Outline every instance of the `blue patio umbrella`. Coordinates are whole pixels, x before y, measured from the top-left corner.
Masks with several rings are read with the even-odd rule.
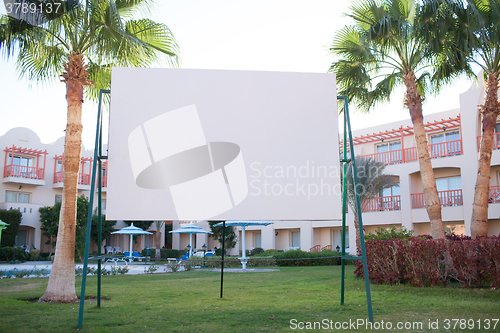
[[[246,269],[246,266],[248,258],[246,256],[245,234],[245,228],[249,226],[266,226],[272,224],[273,224],[273,222],[265,221],[226,221],[225,224],[226,227],[231,226],[238,226],[242,228],[242,256],[243,257],[239,258],[242,264],[242,269]],[[216,226],[222,226],[224,222],[220,222],[215,225]]]
[[[134,226],[132,222],[131,225],[127,227],[121,229],[110,234],[121,234],[130,235],[130,244],[129,253],[130,257],[134,257],[132,255],[132,245],[133,235],[149,234],[150,235],[153,233],[145,231],[141,228]]]
[[[189,234],[190,236],[190,240],[189,257],[191,257],[192,253],[193,246],[192,245],[192,235],[196,233],[213,234],[213,232],[205,230],[202,228],[191,223],[192,224],[187,225],[175,230],[170,231],[170,233],[182,233]]]

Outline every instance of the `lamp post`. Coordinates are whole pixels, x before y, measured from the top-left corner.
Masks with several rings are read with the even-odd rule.
[[[191,245],[188,244],[187,246],[188,254],[189,252],[188,259],[191,255]]]
[[[202,249],[204,253],[204,259],[203,266],[205,266],[205,259],[206,251],[207,247],[205,243],[202,247]]]

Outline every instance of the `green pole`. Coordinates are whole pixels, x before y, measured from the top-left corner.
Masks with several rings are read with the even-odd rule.
[[[346,107],[346,99],[343,100],[344,106],[344,127],[343,150],[343,157],[342,161],[343,169],[342,187],[343,191],[342,208],[342,220],[341,261],[341,305],[345,304],[344,303],[345,287],[345,247],[346,221],[347,199],[347,180],[346,176],[348,159],[347,158],[347,121],[345,109]],[[337,99],[342,99],[341,97]]]
[[[344,109],[348,131],[351,156],[351,160],[353,171],[353,180],[356,200],[356,204],[358,217],[360,237],[360,243],[361,247],[363,264],[365,285],[367,297],[367,303],[368,309],[369,319],[373,324],[373,316],[370,287],[368,271],[363,227],[361,210],[360,199],[358,189],[357,169],[355,160],[353,144],[352,133],[350,122],[348,107],[348,103],[347,96],[343,96],[344,100]]]
[[[102,189],[102,163],[101,159],[102,153],[102,120],[101,122],[99,132],[98,168],[98,201],[97,206],[98,228],[98,271],[97,282],[98,280],[97,287],[97,307],[100,308],[101,298],[101,275],[102,271],[101,270],[102,260],[101,256],[102,254],[101,250],[102,242],[102,230],[101,211]]]
[[[100,137],[100,130],[102,127],[102,117],[101,113],[102,99],[102,93],[108,93],[111,91],[101,89],[99,95],[98,109],[97,118],[96,137],[91,182],[91,187],[89,202],[88,216],[87,221],[86,240],[84,256],[84,262],[80,298],[79,312],[78,323],[78,329],[82,329],[83,313],[85,296],[86,278],[87,276],[88,258],[90,242],[91,221],[92,215],[92,210],[94,195],[94,191],[96,183],[96,170],[97,164],[99,143]]]
[[[222,238],[222,251],[221,270],[221,281],[220,294],[220,298],[223,298],[223,280],[224,264],[225,246],[225,221],[223,221]]]

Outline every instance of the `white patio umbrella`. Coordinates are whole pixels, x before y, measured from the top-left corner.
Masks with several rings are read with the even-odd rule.
[[[193,224],[189,224],[178,229],[170,231],[170,233],[182,233],[189,234],[190,236],[190,240],[189,257],[191,257],[192,253],[193,246],[192,245],[192,235],[196,233],[213,234],[213,232],[205,230],[202,228]]]
[[[266,226],[272,224],[273,224],[273,222],[265,221],[226,221],[225,224],[226,227],[231,226],[240,226],[242,229],[242,256],[243,257],[239,258],[242,264],[242,269],[246,269],[246,266],[248,258],[246,256],[245,232],[245,230],[246,226]],[[219,222],[214,226],[223,226],[223,222]]]
[[[150,235],[153,233],[145,231],[141,228],[134,226],[132,222],[131,225],[127,227],[121,229],[110,234],[121,234],[130,235],[130,243],[129,254],[131,258],[132,256],[132,245],[133,235],[149,234]]]

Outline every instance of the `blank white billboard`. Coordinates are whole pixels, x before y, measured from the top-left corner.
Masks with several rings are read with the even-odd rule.
[[[175,69],[114,68],[112,74],[108,163],[107,207],[106,218],[113,220],[331,220],[341,219],[340,165],[339,160],[336,87],[334,74]]]

